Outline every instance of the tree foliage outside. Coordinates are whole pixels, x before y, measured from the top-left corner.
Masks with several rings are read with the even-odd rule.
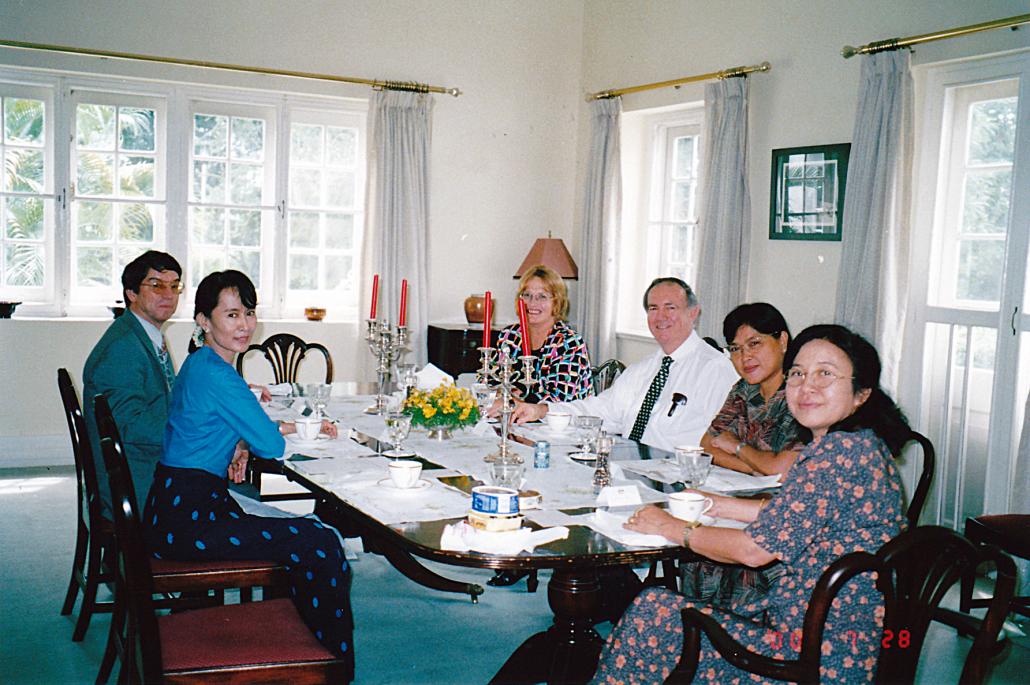
[[[45,260],[44,199],[38,196],[46,190],[46,177],[44,163],[45,131],[46,119],[43,101],[32,99],[8,97],[0,99],[0,109],[3,115],[3,134],[0,140],[0,154],[3,158],[4,170],[1,190],[19,195],[6,194],[0,198],[0,219],[3,229],[1,244],[3,255],[0,271],[3,275],[2,285],[16,287],[42,287],[45,279]]]

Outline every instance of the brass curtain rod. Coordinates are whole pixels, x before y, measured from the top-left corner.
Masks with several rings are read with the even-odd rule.
[[[8,47],[17,49],[46,51],[115,59],[152,62],[192,67],[251,73],[366,85],[376,89],[382,89],[446,94],[458,97],[462,92],[457,88],[448,88],[404,81],[376,80],[316,73],[250,66],[121,52],[7,40],[0,39],[0,47]]]
[[[1016,27],[1022,24],[1030,23],[1030,13],[966,26],[953,28],[904,38],[894,38],[873,42],[856,48],[852,46],[844,46],[841,51],[842,56],[846,59],[859,54],[868,54],[897,49],[927,42],[951,38],[977,32],[1002,28]]]
[[[592,100],[612,98],[627,94],[668,87],[678,87],[687,83],[717,79],[722,79],[745,76],[750,73],[770,71],[771,67],[770,62],[766,61],[754,66],[741,66],[709,73],[642,85],[602,91],[587,95],[587,101]]]

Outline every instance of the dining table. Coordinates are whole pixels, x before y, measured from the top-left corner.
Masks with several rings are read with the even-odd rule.
[[[538,507],[522,511],[524,522],[519,531],[485,532],[467,524],[473,487],[491,483],[491,464],[484,458],[497,450],[498,430],[492,420],[455,432],[450,440],[431,439],[425,431],[414,429],[401,445],[423,467],[416,487],[399,489],[387,476],[394,446],[389,442],[383,416],[364,412],[375,401],[372,395],[346,394],[334,390],[324,414],[337,424],[338,438],[302,442],[289,435],[283,460],[253,460],[255,469],[282,474],[310,491],[316,500],[315,513],[346,537],[361,537],[366,551],[381,554],[403,575],[434,590],[467,594],[475,602],[485,589],[479,584],[455,581],[428,568],[421,560],[466,567],[514,571],[552,570],[546,589],[554,620],[549,629],[528,637],[498,670],[492,683],[583,683],[593,675],[603,641],[595,627],[604,612],[603,579],[607,570],[642,566],[654,562],[695,559],[695,554],[658,536],[636,533],[621,527],[629,515],[648,502],[664,507],[670,492],[683,489],[674,455],[619,437],[609,460],[612,485],[600,492],[593,485],[595,466],[581,450],[582,436],[575,427],[556,433],[543,424],[512,427],[511,451],[525,462],[522,490],[540,493]],[[757,477],[713,467],[704,489],[722,492],[760,492],[776,486],[775,479]],[[307,410],[304,398],[279,396],[264,405],[271,418],[288,420]],[[549,468],[533,468],[533,447],[539,439],[550,442]],[[743,527],[743,523],[705,518],[707,523]]]

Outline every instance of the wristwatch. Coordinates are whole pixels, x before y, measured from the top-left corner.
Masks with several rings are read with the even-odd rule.
[[[692,521],[690,522],[685,522],[685,526],[683,534],[683,547],[689,548],[689,540],[690,534],[693,530],[701,525],[701,521]]]
[[[735,449],[734,455],[739,458],[740,456],[741,451],[745,445],[744,441],[739,441],[738,444]]]

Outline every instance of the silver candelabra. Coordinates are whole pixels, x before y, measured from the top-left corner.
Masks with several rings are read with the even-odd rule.
[[[480,347],[481,366],[477,373],[477,380],[482,383],[496,383],[499,389],[501,404],[501,437],[498,451],[488,455],[483,459],[488,462],[522,463],[523,459],[510,448],[508,439],[511,415],[515,407],[513,389],[516,383],[522,385],[528,392],[537,382],[533,375],[535,356],[525,355],[518,358],[521,362],[521,380],[515,380],[516,360],[494,347]]]
[[[377,369],[378,389],[375,403],[364,410],[365,414],[381,415],[387,412],[387,404],[385,393],[386,386],[390,379],[391,367],[407,348],[408,336],[407,326],[394,326],[387,321],[380,321],[376,319],[367,319],[366,341],[372,354],[377,360]]]

